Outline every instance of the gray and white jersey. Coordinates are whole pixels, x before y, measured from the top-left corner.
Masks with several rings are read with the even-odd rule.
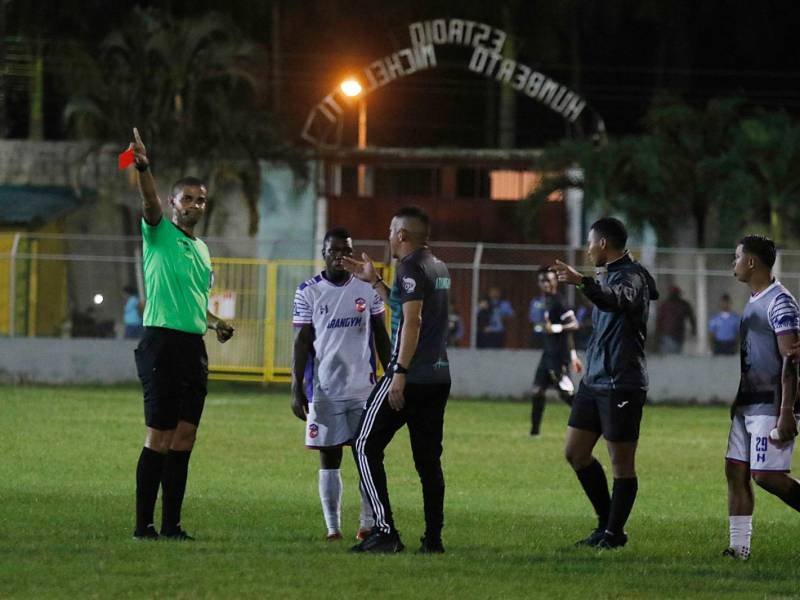
[[[769,405],[772,410],[777,410],[781,399],[781,377],[783,360],[778,347],[778,336],[784,335],[800,331],[800,309],[794,297],[780,282],[774,281],[768,288],[750,298],[742,313],[740,328],[741,350],[741,377],[736,402],[739,406],[758,405]]]

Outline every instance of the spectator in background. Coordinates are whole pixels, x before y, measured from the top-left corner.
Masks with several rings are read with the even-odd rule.
[[[491,318],[491,312],[490,301],[487,296],[482,296],[479,300],[478,304],[477,321],[477,327],[476,346],[479,348],[486,348],[491,347],[491,334],[488,330]]]
[[[502,298],[503,294],[499,287],[493,286],[489,290],[489,307],[491,311],[488,325],[486,328],[488,347],[497,348],[501,348],[505,346],[506,327],[506,321],[516,315],[509,301]]]
[[[127,297],[124,307],[123,319],[124,327],[124,338],[129,339],[136,339],[140,338],[143,332],[143,323],[142,319],[144,304],[140,299],[136,288],[132,286],[125,286],[123,289]]]
[[[455,303],[451,301],[449,304],[448,321],[448,330],[447,345],[451,347],[457,346],[459,341],[463,338],[464,332],[462,320],[456,309]]]
[[[536,349],[543,348],[545,335],[541,324],[544,320],[544,313],[546,309],[546,296],[542,291],[540,286],[539,291],[540,293],[531,300],[529,304],[528,319],[532,327],[530,342],[530,347]]]
[[[712,350],[714,355],[732,355],[737,353],[738,347],[738,337],[740,322],[740,318],[738,314],[731,311],[731,300],[729,294],[722,294],[720,301],[720,311],[713,315],[709,323],[709,329],[712,339]]]
[[[682,352],[685,335],[685,322],[689,321],[691,328],[691,336],[696,335],[696,322],[691,305],[681,296],[682,292],[679,287],[673,286],[669,292],[668,298],[661,303],[658,311],[656,331],[659,342],[659,351],[664,354],[678,354]]]

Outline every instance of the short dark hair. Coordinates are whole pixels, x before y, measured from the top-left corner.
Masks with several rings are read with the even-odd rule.
[[[742,246],[743,251],[748,254],[758,257],[764,265],[771,269],[776,261],[776,248],[774,242],[765,236],[761,235],[747,235],[740,239],[738,243]]]
[[[537,270],[537,276],[539,276],[545,274],[554,273],[554,271],[552,267],[548,265],[542,265],[544,266],[540,266]]]
[[[594,230],[600,237],[605,238],[612,249],[621,250],[625,248],[627,242],[628,234],[624,224],[620,220],[613,217],[603,217],[594,222],[589,230]]]
[[[430,219],[426,212],[421,208],[417,206],[406,206],[399,209],[394,215],[395,218],[412,218],[417,220],[422,223],[428,232],[430,228]]]
[[[179,188],[182,188],[186,186],[190,186],[207,187],[204,181],[196,177],[188,176],[180,179],[174,182],[171,188],[171,195],[175,196],[179,190]]]
[[[345,240],[352,237],[350,233],[346,228],[342,227],[336,227],[327,231],[323,239],[323,248],[330,240],[335,239],[341,239]]]
[[[729,294],[727,293],[723,293],[720,299],[723,301],[730,302],[731,299]]]

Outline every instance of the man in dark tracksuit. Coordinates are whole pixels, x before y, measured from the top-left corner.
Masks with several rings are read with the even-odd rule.
[[[650,301],[658,298],[655,282],[647,270],[631,258],[625,248],[628,235],[623,224],[615,218],[603,218],[594,223],[589,231],[587,254],[598,271],[598,278],[584,277],[572,267],[558,261],[555,267],[559,281],[576,285],[593,304],[593,331],[587,351],[586,371],[574,400],[568,424],[565,453],[598,517],[598,526],[581,544],[607,549],[624,546],[628,539],[623,529],[635,501],[638,485],[635,468],[635,456],[643,407],[648,387],[648,380],[644,350]],[[608,484],[602,466],[593,456],[592,452],[601,434],[606,439],[614,477],[613,491],[609,495]]]
[[[356,552],[395,553],[404,549],[393,520],[383,462],[384,450],[398,430],[404,425],[408,425],[413,457],[422,486],[426,530],[419,549],[419,553],[444,553],[441,536],[444,521],[443,509],[445,486],[441,465],[444,414],[451,383],[446,347],[448,330],[448,298],[451,281],[446,265],[432,254],[427,245],[429,226],[428,216],[418,207],[406,207],[396,213],[391,223],[389,240],[393,257],[398,259],[394,287],[398,292],[401,315],[389,368],[368,399],[353,449],[356,457],[362,484],[374,512],[375,524],[372,534],[351,550]],[[364,262],[343,258],[344,267],[361,279],[369,282],[385,301],[389,301],[390,288],[376,272],[369,257],[363,255]]]

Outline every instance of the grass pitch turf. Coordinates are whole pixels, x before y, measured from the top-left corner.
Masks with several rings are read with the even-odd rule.
[[[726,489],[722,461],[729,422],[726,407],[646,407],[638,464],[641,491],[627,528],[631,540],[625,549],[604,553],[571,545],[595,525],[589,505],[561,454],[567,407],[549,403],[541,439],[527,437],[529,406],[520,402],[451,400],[446,415],[444,466],[447,483],[445,556],[414,556],[422,530],[421,495],[405,431],[400,431],[386,453],[389,484],[398,527],[409,550],[402,556],[353,556],[346,553],[358,525],[357,475],[349,456],[343,464],[346,541],[327,543],[317,492],[317,455],[302,448],[302,424],[290,414],[288,394],[212,385],[192,461],[184,515],[185,528],[199,539],[193,543],[132,541],[135,466],[143,439],[142,404],[139,389],[87,387],[0,387],[0,597],[325,598],[526,598],[741,598],[798,597],[800,515],[757,489],[753,559],[745,564],[719,556],[727,544]],[[599,460],[609,466],[604,447],[600,445]]]

